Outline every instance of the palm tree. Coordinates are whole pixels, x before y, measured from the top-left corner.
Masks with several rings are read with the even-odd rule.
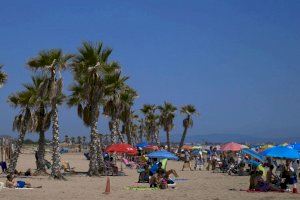
[[[159,135],[158,130],[159,132],[158,126],[159,128],[159,124],[158,122],[159,116],[155,114],[156,109],[157,109],[156,105],[146,104],[145,104],[141,110],[145,117],[144,120],[145,126],[146,138],[147,140],[157,144],[158,145],[160,145]]]
[[[174,125],[173,121],[175,117],[175,111],[178,109],[170,103],[165,101],[163,106],[158,106],[158,108],[160,111],[160,116],[159,120],[160,124],[163,128],[166,133],[168,149],[169,152],[171,150],[170,145],[170,131],[173,129]]]
[[[123,123],[122,129],[122,133],[126,135],[128,144],[129,144],[133,145],[132,136],[132,128],[133,124],[132,120],[136,118],[136,116],[132,110],[132,107],[134,103],[134,101],[138,96],[136,91],[128,86],[127,85],[121,93],[120,98],[120,99],[122,110],[120,114],[120,118]]]
[[[49,112],[49,108],[50,104],[48,96],[42,96],[40,90],[46,78],[45,76],[33,76],[32,79],[32,83],[30,84],[24,84],[25,87],[29,96],[30,96],[31,102],[35,109],[34,111],[37,118],[37,123],[35,128],[35,132],[39,133],[38,147],[37,156],[37,173],[42,174],[46,174],[45,161],[45,144],[46,146],[45,132],[50,128],[51,122],[51,112]],[[59,104],[61,104],[61,98],[57,98],[59,99]]]
[[[52,161],[52,169],[51,176],[56,179],[62,179],[63,177],[60,171],[61,165],[60,159],[59,142],[59,132],[58,109],[57,107],[58,103],[58,98],[63,96],[62,90],[63,80],[61,76],[61,71],[65,69],[69,66],[69,61],[74,56],[67,54],[63,54],[62,50],[58,49],[50,49],[52,50],[43,51],[39,52],[38,56],[29,60],[27,64],[31,69],[36,70],[40,70],[46,74],[47,78],[45,79],[41,88],[42,93],[40,94],[43,96],[48,96],[50,100],[51,104],[52,129],[53,140],[52,143],[53,148]]]
[[[22,146],[24,142],[25,134],[28,132],[32,132],[35,130],[36,124],[36,117],[31,109],[32,107],[31,96],[29,92],[27,91],[21,91],[23,92],[18,92],[9,96],[8,101],[12,106],[16,108],[20,108],[20,114],[15,117],[13,124],[13,131],[17,130],[19,132],[19,136],[17,141],[15,150],[10,161],[9,168],[9,173],[12,174],[14,173],[17,163],[18,158],[21,151]]]
[[[124,142],[123,138],[119,130],[120,118],[120,116],[122,109],[121,94],[125,87],[125,81],[130,77],[123,77],[121,76],[121,72],[118,71],[118,72],[105,76],[105,91],[106,101],[103,110],[105,115],[109,116],[110,118],[109,126],[111,133],[111,141],[113,144],[117,143],[117,137],[118,135],[122,143],[123,142]]]
[[[182,147],[184,144],[185,139],[187,132],[187,130],[188,128],[193,126],[193,122],[192,117],[194,115],[199,115],[199,114],[196,109],[194,105],[189,104],[181,107],[180,113],[186,116],[184,120],[183,119],[183,124],[184,130],[181,139],[180,144],[178,150],[178,152],[180,152]]]
[[[98,134],[97,125],[99,117],[99,111],[101,103],[104,101],[105,90],[104,77],[108,74],[114,72],[118,69],[118,65],[114,62],[108,63],[108,59],[112,51],[110,48],[104,49],[101,42],[94,44],[86,42],[83,42],[82,46],[78,49],[79,53],[74,59],[72,65],[72,70],[75,83],[72,85],[71,90],[72,93],[67,104],[70,106],[77,106],[77,111],[78,115],[83,121],[86,126],[90,127],[90,135],[91,139],[90,144],[90,152],[89,174],[90,176],[99,175],[99,171],[104,169],[104,161],[102,155],[102,146],[98,139],[99,138]],[[99,149],[98,156],[99,162],[97,162],[97,149]]]
[[[7,79],[7,75],[3,72],[1,70],[3,66],[3,65],[0,64],[0,89],[4,83],[5,83]]]

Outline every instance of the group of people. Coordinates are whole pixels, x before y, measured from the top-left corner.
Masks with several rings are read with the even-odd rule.
[[[258,171],[255,167],[250,173],[250,181],[249,190],[262,191],[262,192],[271,191],[280,191],[282,192],[291,190],[288,188],[288,184],[293,186],[293,192],[297,194],[297,178],[298,174],[297,173],[297,169],[294,169],[292,165],[292,161],[290,160],[286,160],[286,163],[281,167],[281,171],[279,176],[278,176],[273,172],[274,170],[274,165],[272,165],[272,164],[268,166],[269,170],[268,170],[266,175],[266,179],[263,178],[263,171],[259,170]]]
[[[175,170],[172,169],[167,171],[166,168],[166,160],[163,160],[159,161],[156,159],[147,160],[143,154],[140,158],[140,160],[137,171],[138,171],[139,175],[138,182],[141,183],[149,183],[150,188],[151,187],[157,187],[161,189],[165,189],[172,185],[174,186],[175,183],[174,180],[170,179],[170,174],[174,174],[175,178],[176,177],[178,176]]]

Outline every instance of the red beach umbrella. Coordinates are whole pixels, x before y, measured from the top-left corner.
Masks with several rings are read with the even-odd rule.
[[[227,143],[221,146],[221,151],[241,151],[239,150],[243,149],[243,145],[237,143],[231,142],[229,143]]]
[[[136,148],[135,148],[130,145],[126,143],[121,143],[117,144],[113,144],[109,146],[104,150],[109,153],[115,153],[113,152],[119,153],[123,153],[133,155],[137,154],[137,152]]]

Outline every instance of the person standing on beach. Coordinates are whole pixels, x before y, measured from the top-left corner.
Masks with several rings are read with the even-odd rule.
[[[189,168],[191,172],[192,171],[193,171],[190,164],[190,154],[188,150],[186,150],[184,156],[185,156],[184,159],[184,163],[182,168],[182,172],[185,168]]]
[[[211,145],[210,148],[207,153],[207,162],[208,164],[206,168],[208,172],[210,170],[211,160],[213,149],[213,148]]]

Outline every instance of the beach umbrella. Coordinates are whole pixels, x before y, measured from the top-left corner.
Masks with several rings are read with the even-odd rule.
[[[138,148],[144,148],[148,146],[148,143],[146,142],[143,142],[139,143],[135,146]]]
[[[251,157],[256,159],[262,162],[265,162],[266,160],[265,156],[264,156],[253,150],[249,149],[242,149],[241,153],[243,154],[247,154],[251,156]]]
[[[159,147],[154,145],[149,145],[144,148],[146,150],[150,150],[154,151],[159,149]]]
[[[182,149],[186,150],[190,150],[189,151],[193,149],[193,147],[188,145],[184,145],[183,144]]]
[[[221,146],[220,150],[223,151],[239,151],[244,148],[243,147],[241,144],[240,144],[232,142],[228,143],[227,143]]]
[[[287,147],[289,147],[298,151],[300,151],[300,143],[293,143],[295,144],[291,144]]]
[[[198,149],[202,149],[202,146],[193,146],[192,148],[193,150]]]
[[[279,146],[281,146],[285,147],[289,145],[286,141],[285,143],[280,144]]]
[[[270,144],[266,144],[262,146],[259,148],[263,150],[270,148],[274,147],[275,146]]]
[[[261,152],[262,155],[275,158],[286,159],[299,159],[300,157],[299,152],[294,149],[286,147],[287,146],[276,146],[265,150]]]
[[[124,143],[121,143],[117,144],[113,144],[109,146],[105,149],[106,152],[111,153],[123,153],[133,155],[137,154],[137,152],[136,148],[135,148],[128,144]]]
[[[179,158],[175,155],[165,150],[161,150],[159,151],[155,151],[149,154],[148,155],[149,158],[167,159],[172,160],[178,160]]]

